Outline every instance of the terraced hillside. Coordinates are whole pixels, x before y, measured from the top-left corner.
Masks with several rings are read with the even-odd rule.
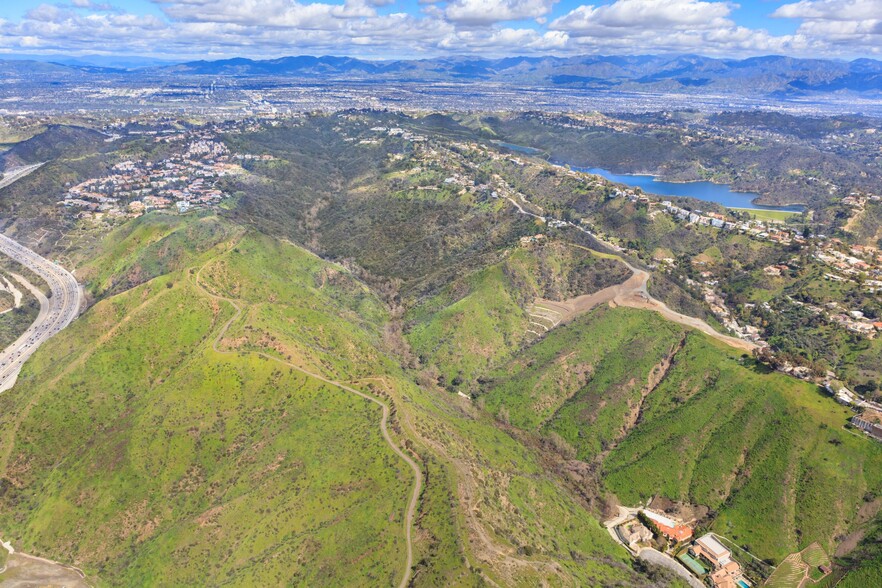
[[[344,269],[276,239],[226,226],[227,238],[199,253],[175,251],[171,259],[191,259],[191,264],[104,299],[34,356],[16,388],[0,396],[0,529],[22,549],[79,566],[100,584],[194,583],[334,585],[356,583],[375,585],[397,584],[405,576],[407,506],[415,475],[380,434],[381,407],[329,382],[338,381],[390,405],[390,440],[418,460],[425,481],[413,526],[415,585],[474,585],[482,582],[646,585],[592,517],[544,468],[534,452],[500,430],[490,417],[463,400],[432,387],[417,387],[383,339],[389,313],[373,292]],[[145,227],[107,237],[111,256],[139,230],[149,230],[142,252],[169,237]],[[192,217],[177,230],[193,231],[206,220]],[[98,258],[92,267],[107,268],[110,260]],[[215,295],[234,300],[240,314]],[[109,283],[96,270],[95,285]]]
[[[412,307],[404,318],[407,325],[407,339],[424,364],[437,369],[436,377],[441,385],[451,390],[471,393],[478,390],[477,378],[484,376],[492,368],[548,330],[552,323],[531,316],[526,310],[536,298],[563,299],[577,295],[588,294],[625,280],[631,274],[625,266],[611,259],[593,255],[586,249],[575,247],[563,242],[551,242],[542,246],[513,249],[501,262],[454,280],[433,296]]]

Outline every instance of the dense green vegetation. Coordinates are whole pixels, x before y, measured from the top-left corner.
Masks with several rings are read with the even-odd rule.
[[[377,407],[250,351],[259,351],[355,384],[396,404],[395,431],[418,446],[427,480],[417,517],[416,585],[473,584],[483,575],[509,584],[511,571],[494,563],[493,549],[520,551],[519,578],[526,583],[554,578],[590,584],[642,584],[593,517],[544,472],[537,457],[478,411],[464,416],[442,391],[417,387],[404,373],[381,335],[388,316],[380,300],[350,273],[289,244],[253,233],[241,239],[227,226],[231,238],[206,251],[191,267],[165,274],[97,303],[85,316],[46,345],[28,364],[17,387],[2,396],[0,527],[24,549],[75,563],[106,585],[169,582],[337,584],[359,582],[378,585],[394,583],[402,571],[403,511],[412,478],[379,435]],[[211,345],[233,309],[204,295],[197,283],[237,300],[244,312],[217,345],[236,354],[216,354]],[[467,485],[482,514],[463,516],[454,480]],[[465,550],[476,524],[487,529],[489,545]],[[133,232],[109,236],[110,244],[126,243],[130,235],[155,229],[141,225]],[[106,268],[120,248],[113,245],[92,267]],[[207,221],[191,217],[177,229]],[[178,250],[170,259],[184,259],[189,253]]]
[[[223,136],[234,151],[272,154],[276,160],[244,163],[248,173],[223,180],[232,197],[216,213],[147,214],[99,236],[50,202],[63,186],[125,157],[161,156],[163,147],[141,140],[61,146],[57,160],[0,196],[0,209],[18,216],[18,236],[40,223],[59,233],[95,306],[33,356],[15,389],[0,396],[0,529],[25,550],[77,564],[102,584],[397,584],[404,566],[404,510],[414,478],[380,435],[380,408],[297,368],[358,388],[391,406],[391,438],[418,461],[425,480],[414,528],[414,585],[674,585],[676,581],[649,567],[633,565],[597,522],[617,502],[634,505],[656,495],[707,508],[700,524],[773,562],[816,541],[831,554],[842,537],[867,523],[858,512],[882,490],[882,447],[843,428],[850,414],[809,384],[788,378],[651,312],[603,306],[547,333],[529,334],[531,304],[538,298],[563,300],[620,283],[631,273],[576,228],[553,228],[519,213],[486,186],[497,177],[548,215],[582,223],[614,243],[638,266],[674,259],[676,270],[653,269],[649,291],[676,309],[712,321],[699,286],[711,274],[743,320],[761,326],[781,352],[865,385],[879,373],[882,342],[860,340],[784,306],[789,297],[819,304],[838,299],[875,313],[879,304],[852,285],[827,284],[809,254],[704,227],[688,227],[639,203],[611,197],[610,186],[445,142],[498,136],[517,142],[563,134],[563,151],[594,141],[591,153],[649,159],[683,155],[677,172],[706,174],[689,158],[731,151],[708,143],[670,151],[679,134],[596,128],[584,135],[533,120],[346,112]],[[361,145],[375,124],[439,134],[423,145],[396,136]],[[879,566],[842,559],[847,582],[866,581]],[[793,268],[777,278],[763,274],[764,266],[792,262]],[[204,290],[235,300],[242,313],[220,334],[235,309]],[[521,248],[518,238],[539,233],[548,238]],[[737,162],[751,162],[756,154],[744,145]],[[24,201],[36,186],[48,196]],[[805,180],[774,178],[792,187]],[[763,144],[763,158],[778,151]]]
[[[865,493],[882,489],[882,447],[842,430],[850,414],[814,387],[764,369],[701,335],[685,332],[643,311],[598,309],[582,320],[558,330],[499,370],[484,399],[489,409],[520,428],[564,440],[555,444],[585,460],[600,459],[603,486],[625,504],[636,504],[657,495],[711,508],[705,524],[763,558],[777,560],[815,540],[831,551],[837,537],[849,527]],[[669,367],[665,359],[673,351]]]
[[[203,253],[231,237],[235,230],[212,215],[195,221],[191,218],[168,215],[159,213],[140,217],[109,234],[100,244],[101,255],[78,270],[79,276],[87,282],[90,294],[98,298],[123,292],[161,275],[182,269],[192,263]]]

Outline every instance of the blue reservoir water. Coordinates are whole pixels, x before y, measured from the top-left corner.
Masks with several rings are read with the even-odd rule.
[[[661,196],[677,196],[690,197],[719,204],[731,208],[738,208],[789,211],[801,212],[805,208],[799,205],[785,206],[766,206],[754,204],[753,200],[759,196],[755,193],[739,192],[732,191],[727,184],[719,184],[705,181],[687,182],[670,182],[659,180],[649,175],[623,174],[615,174],[600,168],[583,168],[571,166],[575,170],[602,176],[610,181],[640,188],[645,192]]]
[[[806,208],[800,205],[782,206],[765,206],[752,203],[759,194],[744,192],[736,192],[731,190],[728,185],[704,181],[690,182],[670,182],[659,180],[649,175],[625,174],[616,174],[601,168],[586,168],[574,166],[570,166],[573,170],[599,175],[610,181],[625,184],[634,188],[641,188],[644,192],[661,196],[673,196],[690,197],[705,201],[712,202],[731,208],[741,208],[757,210],[773,210],[793,212],[802,212]],[[528,155],[535,155],[543,152],[539,149],[498,141],[493,143],[505,148]]]

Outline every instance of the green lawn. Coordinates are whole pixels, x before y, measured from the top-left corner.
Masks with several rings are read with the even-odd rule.
[[[752,218],[763,221],[783,222],[793,216],[797,216],[801,214],[800,212],[783,211],[759,209],[735,208],[730,209],[749,213]]]

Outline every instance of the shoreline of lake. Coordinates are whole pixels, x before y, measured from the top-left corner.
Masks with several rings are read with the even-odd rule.
[[[574,170],[603,177],[609,181],[626,185],[632,188],[638,188],[650,194],[663,197],[688,197],[707,202],[711,202],[731,209],[762,210],[801,213],[808,209],[804,204],[793,203],[779,206],[758,204],[754,202],[761,197],[758,193],[733,191],[728,184],[717,183],[705,180],[688,181],[682,180],[660,180],[655,174],[645,173],[616,174],[603,168],[578,166],[563,162],[548,161],[554,165],[567,166]],[[545,154],[545,150],[510,143],[494,139],[493,143],[504,148],[527,155]]]
[[[755,210],[767,210],[800,213],[806,210],[806,206],[802,204],[772,205],[766,205],[755,203],[761,195],[751,192],[744,192],[732,190],[729,184],[717,183],[705,180],[689,181],[661,180],[652,174],[616,174],[602,168],[588,168],[570,165],[571,169],[600,176],[610,181],[627,185],[633,188],[639,188],[645,192],[659,196],[680,197],[689,197],[708,202],[712,202],[728,208]]]

